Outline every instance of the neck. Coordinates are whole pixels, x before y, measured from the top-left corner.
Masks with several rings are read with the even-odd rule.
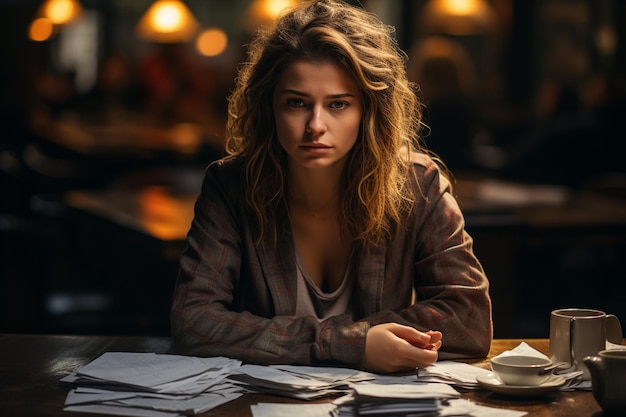
[[[314,170],[292,170],[290,173],[291,177],[290,188],[290,205],[294,206],[307,211],[319,213],[337,213],[339,205],[339,186],[341,173],[333,170]]]

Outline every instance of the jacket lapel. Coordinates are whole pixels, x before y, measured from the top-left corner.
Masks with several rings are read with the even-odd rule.
[[[267,241],[266,244],[257,246],[257,251],[265,280],[270,291],[276,315],[294,315],[296,310],[297,286],[295,257],[291,239],[288,237],[279,237],[277,245],[273,245]]]
[[[361,248],[359,254],[359,265],[356,279],[357,289],[356,293],[358,297],[355,301],[358,303],[360,316],[364,317],[372,315],[382,309],[382,295],[384,282],[385,264],[385,245],[380,245],[375,247]]]

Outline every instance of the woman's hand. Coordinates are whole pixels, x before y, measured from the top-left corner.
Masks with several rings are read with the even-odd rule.
[[[438,350],[441,346],[442,333],[438,331],[421,332],[412,327],[394,323],[387,323],[374,326],[367,332],[366,340],[364,367],[371,371],[383,373],[390,373],[426,367],[436,361],[438,357]]]

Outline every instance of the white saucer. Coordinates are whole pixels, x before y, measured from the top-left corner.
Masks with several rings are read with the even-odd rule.
[[[526,386],[506,385],[493,373],[488,373],[488,374],[475,377],[478,383],[478,384],[487,389],[500,394],[515,396],[531,396],[542,395],[557,390],[565,384],[566,380],[561,376],[553,375],[545,382],[537,386]]]

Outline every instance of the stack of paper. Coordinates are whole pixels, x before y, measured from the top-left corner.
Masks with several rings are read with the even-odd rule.
[[[472,390],[479,388],[476,378],[481,376],[485,376],[491,372],[489,371],[469,364],[451,361],[441,361],[433,364],[426,368],[420,368],[418,371],[418,380],[424,382],[436,382],[449,384],[454,386],[459,389]]]
[[[73,387],[66,399],[64,410],[132,416],[147,416],[164,417],[199,414],[243,395],[241,388],[227,380],[227,376],[242,365],[240,361],[220,357],[204,358],[148,353],[108,352],[60,381]]]
[[[322,397],[344,395],[350,392],[350,384],[361,381],[374,379],[375,375],[368,373],[346,368],[279,365],[272,366],[244,365],[232,372],[229,379],[240,383],[251,391],[269,393],[304,400],[309,400]]]
[[[328,403],[302,404],[272,403],[259,403],[251,405],[251,410],[253,417],[330,417],[337,417],[337,408],[335,405]]]
[[[408,414],[417,416],[437,414],[441,407],[441,401],[459,397],[460,393],[450,386],[445,384],[431,383],[393,384],[362,383],[353,385],[355,400],[355,406],[358,415],[404,415]]]

